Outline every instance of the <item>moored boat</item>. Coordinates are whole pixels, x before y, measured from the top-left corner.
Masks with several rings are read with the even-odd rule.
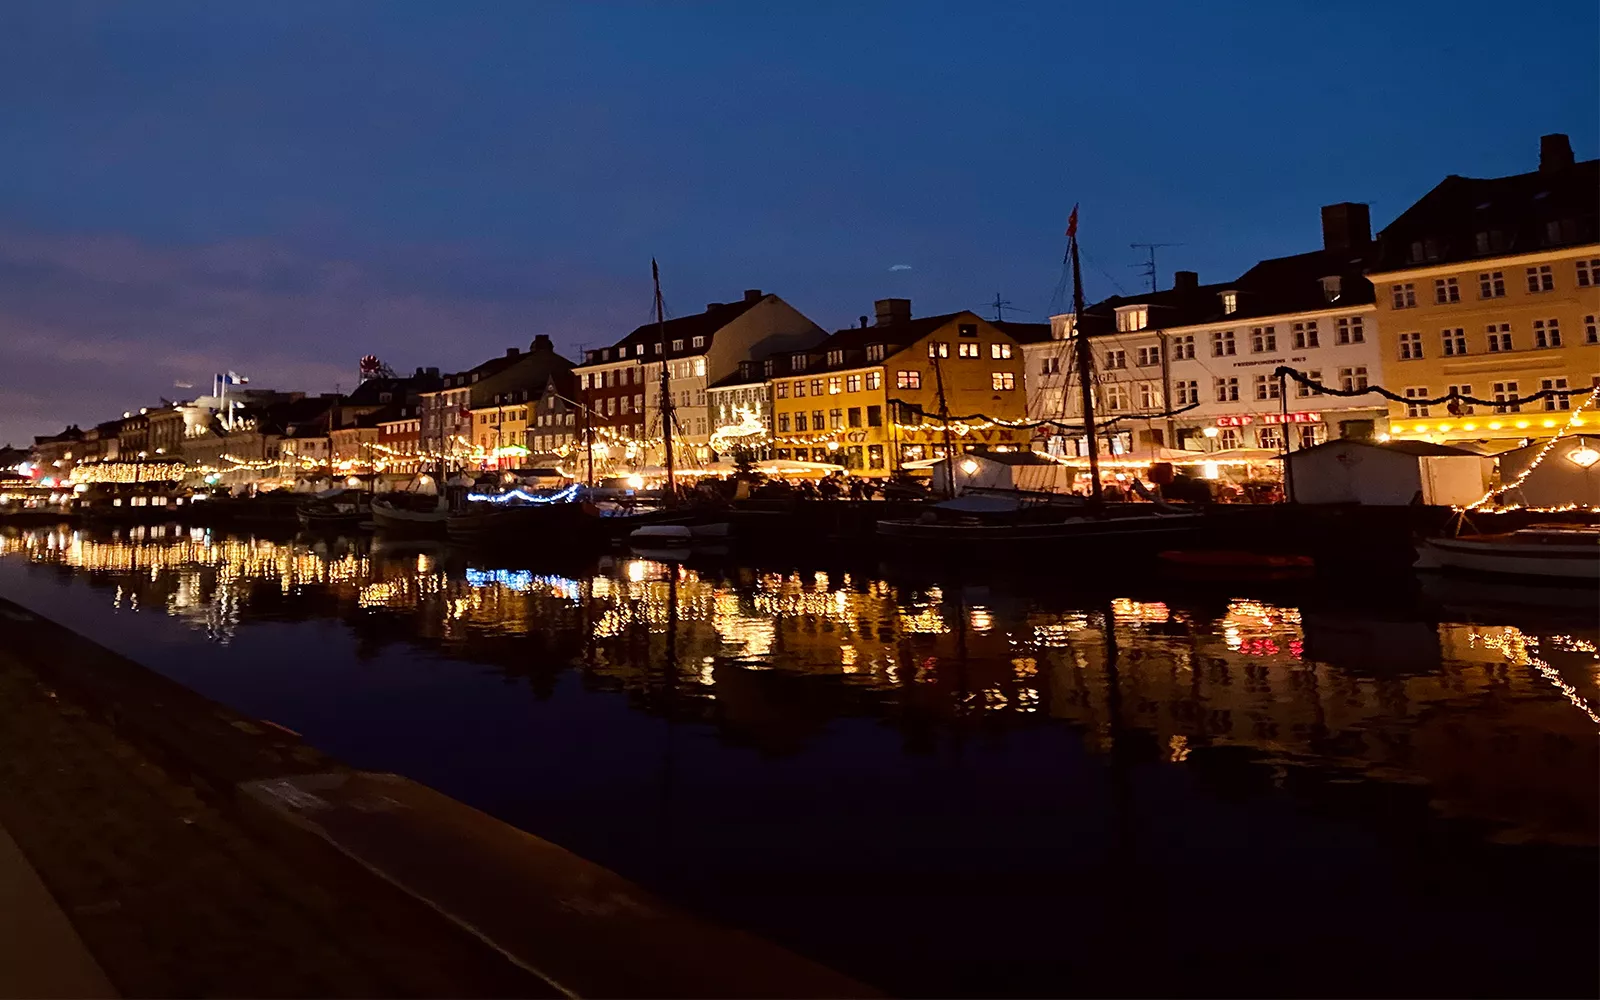
[[[372,517],[378,528],[387,532],[423,534],[444,532],[450,512],[446,498],[413,494],[398,493],[374,498],[372,504]]]
[[[1456,571],[1518,577],[1551,579],[1600,585],[1600,526],[1576,524],[1536,524],[1529,527],[1502,533],[1427,539],[1420,544],[1418,569]]]

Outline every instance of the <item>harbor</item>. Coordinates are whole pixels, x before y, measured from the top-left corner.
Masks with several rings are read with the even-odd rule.
[[[1345,958],[1321,975],[1327,992],[1583,992],[1592,978],[1595,774],[1596,628],[1582,592],[1405,573],[1352,589],[1303,578],[1223,582],[1158,567],[1086,578],[897,565],[807,552],[770,561],[694,556],[667,562],[626,553],[523,556],[379,535],[269,538],[175,525],[4,529],[0,539],[0,594],[204,696],[361,769],[402,775],[611,870],[700,917],[749,931],[877,990],[900,995],[1082,992],[1181,993],[1225,973],[1241,993],[1286,992],[1302,963],[1334,946]],[[1500,943],[1462,955],[1458,940],[1473,933]],[[1139,964],[1120,961],[1126,935],[1139,937]]]

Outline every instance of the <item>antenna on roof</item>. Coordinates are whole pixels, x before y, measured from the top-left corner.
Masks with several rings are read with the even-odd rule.
[[[1001,293],[996,292],[994,300],[985,304],[995,310],[995,317],[996,321],[1004,321],[1005,317],[1004,314],[1005,310],[1010,309],[1015,312],[1028,312],[1029,310],[1014,306],[1010,301],[1002,298]]]
[[[1141,274],[1149,279],[1151,292],[1158,292],[1158,273],[1156,261],[1156,251],[1160,248],[1176,247],[1185,245],[1180,243],[1137,243],[1130,243],[1130,249],[1143,249],[1147,251],[1147,260],[1141,263],[1128,266],[1141,268]]]

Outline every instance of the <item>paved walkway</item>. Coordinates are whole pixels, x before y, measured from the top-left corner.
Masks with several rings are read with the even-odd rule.
[[[113,997],[117,994],[65,916],[9,835],[0,829],[0,900],[6,901],[0,908],[0,998],[90,998]]]

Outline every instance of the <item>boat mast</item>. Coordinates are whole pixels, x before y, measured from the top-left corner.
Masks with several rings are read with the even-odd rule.
[[[667,483],[666,501],[668,506],[676,506],[676,498],[672,431],[673,407],[669,389],[670,381],[666,333],[664,323],[664,305],[659,282],[659,270],[656,260],[652,257],[652,273],[654,288],[654,302],[658,327],[659,347],[662,358],[660,386],[660,406],[664,447],[664,461]]]
[[[939,406],[939,413],[943,427],[943,437],[946,454],[947,482],[948,495],[953,499],[956,495],[955,478],[956,462],[950,428],[947,402],[942,379],[942,370],[938,356],[933,355],[933,363]]]
[[[1070,216],[1067,232],[1072,269],[1074,330],[1076,352],[1075,356],[1080,382],[1082,409],[1088,453],[1092,504],[1098,506],[1102,500],[1092,381],[1093,361],[1083,320],[1084,307],[1077,233],[1078,209],[1076,204]]]

